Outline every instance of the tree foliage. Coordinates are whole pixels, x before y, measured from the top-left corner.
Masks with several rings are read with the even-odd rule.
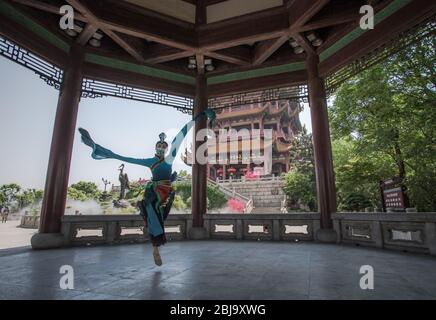
[[[222,208],[227,203],[227,199],[222,191],[218,187],[214,186],[208,184],[207,189],[207,208],[210,210]],[[179,206],[184,206],[180,204],[183,202],[186,206],[186,208],[191,208],[191,203],[192,199],[191,196],[192,188],[192,184],[188,182],[179,182],[175,184],[176,195],[180,196],[180,202]]]
[[[285,177],[285,182],[283,188],[288,197],[288,206],[292,209],[300,210],[301,206],[308,206],[310,211],[314,211],[316,207],[316,194],[313,189],[314,183],[309,175],[305,174],[294,169],[288,172]]]
[[[12,211],[18,211],[27,207],[32,206],[38,203],[42,200],[43,194],[43,190],[31,189],[24,189],[19,185],[15,183],[7,184],[0,186],[0,206],[4,207],[8,207]]]
[[[316,197],[316,186],[315,167],[313,150],[312,135],[308,133],[306,127],[303,127],[302,131],[298,135],[294,137],[290,154],[290,166],[291,170],[285,175],[285,181],[283,189],[288,199],[288,205],[292,211],[302,209],[302,207],[308,207],[310,211],[315,211],[317,206]]]
[[[84,201],[92,199],[97,200],[101,197],[101,193],[98,189],[97,185],[93,182],[80,181],[80,182],[71,185],[68,189],[68,197],[71,199],[75,200]]]
[[[380,203],[378,188],[378,181],[398,176],[408,189],[408,194],[412,205],[423,211],[430,211],[436,208],[436,142],[436,51],[435,37],[429,37],[360,74],[344,84],[337,91],[334,102],[329,111],[334,151],[334,163],[339,197],[342,201],[354,192],[367,192],[370,196],[370,201],[375,205]]]
[[[126,194],[126,199],[135,199],[141,197],[143,197],[145,186],[142,184],[138,182],[131,182],[129,186],[129,190]]]

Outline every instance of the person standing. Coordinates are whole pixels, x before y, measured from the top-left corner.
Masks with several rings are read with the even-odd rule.
[[[8,207],[6,207],[3,209],[2,218],[2,223],[6,223],[8,219],[9,211]]]

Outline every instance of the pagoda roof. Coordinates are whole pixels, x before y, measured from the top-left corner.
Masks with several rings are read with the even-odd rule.
[[[277,138],[275,142],[276,143],[277,151],[280,153],[288,152],[291,151],[292,147],[292,146],[291,142],[285,142],[283,141],[279,138]]]
[[[250,109],[242,109],[228,112],[224,112],[217,114],[217,120],[225,120],[238,117],[242,117],[258,115],[263,113],[268,110],[268,106],[266,105],[260,108],[258,107]]]

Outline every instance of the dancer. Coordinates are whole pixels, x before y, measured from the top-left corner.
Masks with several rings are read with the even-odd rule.
[[[85,129],[79,128],[81,136],[82,142],[91,147],[93,151],[91,156],[96,160],[105,159],[116,159],[130,163],[144,166],[150,168],[152,175],[152,180],[145,185],[144,199],[138,203],[141,214],[148,229],[151,242],[153,246],[153,255],[156,265],[161,266],[162,262],[158,247],[166,243],[164,224],[172,205],[175,194],[172,184],[177,178],[177,173],[172,171],[172,165],[179,148],[186,135],[198,119],[207,115],[211,123],[215,118],[215,112],[209,109],[197,115],[192,121],[185,125],[171,143],[170,151],[167,155],[168,145],[165,141],[166,136],[163,132],[159,136],[159,140],[155,146],[155,156],[151,158],[141,159],[130,158],[119,155],[95,143],[92,139],[89,133]]]

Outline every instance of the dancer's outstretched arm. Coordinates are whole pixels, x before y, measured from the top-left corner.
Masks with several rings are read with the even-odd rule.
[[[214,120],[215,120],[216,115],[214,111],[210,109],[208,109],[198,115],[191,121],[186,124],[180,131],[173,140],[170,147],[170,151],[165,160],[167,163],[172,164],[183,141],[186,137],[191,128],[195,125],[196,121],[200,119],[200,117],[207,116],[208,120],[209,118],[210,123]]]
[[[87,130],[80,128],[79,127],[79,131],[81,135],[82,142],[87,145],[91,147],[93,150],[91,157],[97,160],[106,159],[117,159],[129,163],[148,167],[152,166],[155,162],[154,158],[139,159],[128,157],[123,156],[115,153],[110,150],[105,148],[100,145],[96,144],[92,139],[90,135]]]

